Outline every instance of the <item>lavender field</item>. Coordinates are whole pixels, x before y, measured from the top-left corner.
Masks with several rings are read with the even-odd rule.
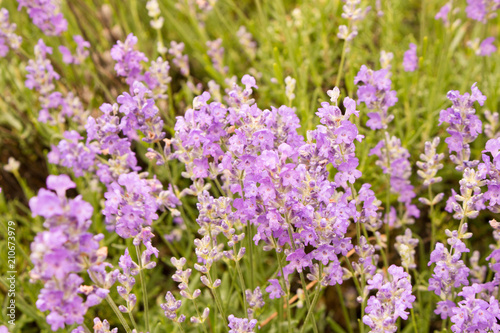
[[[75,333],[209,333],[500,332],[500,137],[499,0],[96,0],[0,0],[0,333],[70,332]]]

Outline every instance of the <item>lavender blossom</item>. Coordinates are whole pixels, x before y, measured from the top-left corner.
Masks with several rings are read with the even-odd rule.
[[[475,114],[475,110],[472,105],[477,101],[481,106],[484,105],[486,98],[476,86],[474,83],[471,89],[471,94],[467,93],[462,95],[457,91],[452,91],[448,92],[447,97],[453,103],[452,107],[441,111],[439,119],[439,125],[445,122],[449,124],[447,131],[451,136],[444,140],[448,145],[451,160],[457,165],[457,170],[462,171],[466,167],[472,167],[477,165],[478,161],[469,161],[470,155],[470,143],[473,142],[482,131],[482,122]]]
[[[467,0],[467,6],[465,10],[468,18],[485,23],[489,20],[495,18],[497,15],[496,11],[500,8],[500,2],[497,0]]]
[[[358,85],[358,104],[365,103],[368,109],[374,111],[367,114],[370,119],[365,124],[373,130],[380,129],[386,129],[388,124],[394,119],[394,115],[387,115],[388,108],[395,105],[398,100],[396,96],[396,91],[391,90],[391,85],[390,72],[386,69],[375,71],[368,69],[364,64],[354,79],[354,83]]]
[[[238,318],[233,315],[228,316],[229,324],[229,329],[230,327],[229,333],[254,333],[254,329],[257,323],[256,319],[249,320],[246,318]]]
[[[16,27],[18,26],[14,23],[9,23],[9,14],[8,10],[4,8],[0,8],[0,57],[5,57],[10,48],[14,50],[19,48],[22,41],[21,37],[15,34]]]
[[[103,270],[106,266],[105,260],[107,253],[106,248],[99,248],[99,241],[103,239],[103,234],[95,235],[88,232],[91,222],[93,208],[79,196],[73,199],[68,199],[65,194],[66,190],[76,187],[67,175],[51,176],[47,177],[47,186],[49,190],[41,189],[37,195],[29,200],[30,208],[34,216],[41,216],[45,219],[44,226],[47,230],[38,233],[31,245],[32,252],[30,257],[35,267],[30,271],[31,282],[42,281],[44,286],[36,303],[37,308],[41,311],[49,311],[47,321],[55,331],[68,325],[81,324],[89,307],[99,304],[104,297],[109,293],[109,288],[114,282],[112,275],[106,285],[97,283],[93,286],[82,286],[83,279],[77,274],[85,270],[96,271]],[[79,294],[87,295],[85,301]]]
[[[412,293],[412,287],[409,274],[405,272],[403,268],[392,264],[388,269],[388,274],[392,278],[387,281],[381,273],[374,275],[373,279],[368,280],[367,290],[373,290],[378,289],[376,296],[371,296],[368,300],[366,310],[366,314],[363,318],[363,323],[367,325],[371,328],[371,332],[397,332],[397,318],[407,319],[409,313],[405,310],[413,307],[412,304],[415,300],[415,297]]]
[[[417,69],[418,65],[417,47],[415,43],[410,43],[409,50],[407,50],[404,54],[403,66],[405,71],[408,72],[413,72]]]
[[[227,74],[228,70],[228,66],[223,66],[224,60],[224,49],[222,46],[222,39],[219,38],[213,41],[207,41],[206,44],[207,48],[208,46],[207,54],[210,58],[212,62],[213,67],[220,73],[223,74]]]
[[[17,10],[20,10],[24,7],[26,7],[31,20],[38,27],[47,35],[61,35],[67,28],[68,23],[61,13],[61,2],[57,0],[18,0],[19,5]]]
[[[113,47],[111,50],[111,56],[116,62],[114,68],[118,76],[125,77],[127,84],[132,85],[133,81],[142,80],[142,67],[141,62],[147,62],[148,60],[142,52],[134,50],[134,47],[137,43],[138,39],[131,32],[126,38],[125,42],[119,41]]]
[[[59,49],[63,56],[63,61],[67,64],[73,64],[78,65],[82,63],[89,55],[89,51],[87,50],[90,46],[89,42],[84,40],[82,36],[76,34],[73,38],[77,46],[74,56],[71,52],[67,47],[63,46],[59,46]]]

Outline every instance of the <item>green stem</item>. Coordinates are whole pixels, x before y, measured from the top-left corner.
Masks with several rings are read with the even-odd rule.
[[[279,255],[277,251],[275,251],[277,258],[279,269],[281,273],[282,287],[282,289],[286,291],[286,293],[285,302],[287,311],[288,329],[288,333],[292,333],[291,326],[291,313],[289,301],[290,297],[289,287],[288,289],[284,278],[284,273],[283,268]],[[275,244],[275,241],[273,237],[272,240]]]
[[[132,333],[131,329],[130,328],[122,314],[119,310],[116,304],[110,296],[109,293],[106,297],[106,300],[112,309],[115,313],[122,325],[127,333]]]
[[[146,331],[150,333],[149,322],[149,311],[148,300],[148,296],[144,275],[142,261],[141,259],[139,245],[136,245],[135,248],[136,248],[137,258],[140,269],[140,280],[142,288],[143,298],[144,308],[144,312]]]
[[[341,308],[346,322],[347,328],[349,333],[353,333],[353,330],[349,314],[346,306],[345,303],[340,285],[338,284],[336,284],[336,289]]]
[[[337,87],[339,86],[343,72],[344,62],[345,64],[346,51],[348,42],[349,41],[345,40],[343,46],[341,57],[341,61],[339,67],[339,69],[336,80],[335,85]],[[348,32],[350,31],[351,27],[351,20],[349,20],[348,27]]]
[[[247,306],[245,298],[245,292],[246,290],[245,283],[240,266],[239,261],[236,257],[235,259],[236,267],[238,274],[242,290],[243,297],[243,301],[242,301],[245,313],[247,313]],[[237,254],[236,247],[237,246],[233,245],[233,255],[236,256]]]
[[[252,228],[250,220],[248,220],[247,223],[247,235],[249,255],[250,267],[250,287],[253,291],[254,285],[254,264],[253,255]]]
[[[305,297],[308,308],[312,307],[311,306],[311,303],[309,295],[307,288],[307,286],[303,272],[302,271],[298,274],[300,275],[301,282]],[[294,251],[297,249],[293,240],[293,231],[292,231],[290,223],[288,221],[288,217],[286,217],[286,219],[288,226],[288,231],[291,244]],[[317,325],[314,317],[312,317],[313,327],[314,333],[318,333]]]
[[[318,282],[313,300],[311,306],[310,306],[303,325],[300,331],[300,333],[303,333],[305,330],[306,325],[310,317],[312,318],[314,318],[314,316],[311,317],[312,313],[313,313],[317,303],[318,302],[321,288],[321,284]]]
[[[210,288],[211,291],[214,297],[215,302],[218,309],[220,313],[222,318],[226,328],[228,325],[227,319],[223,310],[221,302],[217,293],[214,289]],[[213,284],[209,275],[206,276],[210,279],[210,284]]]

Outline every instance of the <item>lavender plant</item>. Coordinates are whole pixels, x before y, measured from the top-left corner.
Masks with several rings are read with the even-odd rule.
[[[5,272],[16,272],[15,294],[6,275],[0,278],[2,304],[16,303],[13,312],[7,307],[0,313],[0,332],[130,332],[280,332],[499,332],[500,236],[500,141],[498,133],[498,79],[496,35],[498,1],[439,2],[413,1],[398,3],[353,0],[308,2],[162,1],[30,1],[0,2],[0,82],[5,89],[1,99],[0,134],[1,146],[0,211],[8,222],[0,246],[8,254]]]

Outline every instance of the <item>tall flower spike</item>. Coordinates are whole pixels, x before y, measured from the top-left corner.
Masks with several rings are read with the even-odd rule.
[[[457,170],[462,171],[467,167],[473,167],[477,165],[479,161],[469,161],[470,157],[470,143],[473,142],[482,131],[482,122],[475,113],[474,104],[477,101],[480,106],[484,105],[486,98],[476,86],[475,82],[471,88],[471,93],[466,93],[462,95],[457,91],[452,91],[448,92],[447,97],[452,103],[451,107],[440,112],[439,125],[445,123],[449,124],[447,131],[450,135],[445,141],[449,147],[450,158],[457,166]]]
[[[67,26],[68,24],[61,12],[61,8],[62,2],[57,0],[18,0],[19,5],[17,9],[21,10],[25,6],[29,15],[34,24],[42,30],[45,35],[60,35],[67,30]]]
[[[391,84],[390,73],[387,68],[376,71],[369,69],[363,64],[360,69],[353,82],[358,85],[357,96],[358,94],[358,104],[365,103],[368,109],[374,111],[367,114],[370,119],[367,121],[366,125],[373,130],[380,129],[386,129],[388,124],[394,119],[394,116],[387,113],[389,107],[394,106],[398,100],[395,90],[391,90]]]
[[[89,307],[99,304],[107,295],[111,286],[114,282],[113,274],[109,276],[108,282],[93,286],[82,286],[84,280],[77,274],[88,270],[95,271],[103,271],[107,265],[104,261],[107,254],[106,249],[99,249],[99,242],[104,235],[94,235],[88,232],[90,226],[93,209],[91,205],[82,200],[81,196],[71,199],[66,198],[66,190],[77,187],[67,175],[51,176],[47,178],[47,189],[40,189],[38,195],[30,199],[29,205],[34,216],[40,216],[45,219],[44,226],[47,230],[38,233],[31,245],[32,252],[30,258],[34,265],[30,273],[31,282],[39,281],[43,282],[44,286],[39,295],[36,305],[41,312],[49,311],[47,322],[54,331],[71,324],[82,324],[85,314]],[[86,295],[85,301],[80,294]]]
[[[16,27],[17,27],[15,23],[9,23],[9,14],[8,10],[4,8],[0,8],[0,57],[4,57],[8,53],[9,49],[18,49],[21,43],[22,39],[21,37],[15,34]]]

